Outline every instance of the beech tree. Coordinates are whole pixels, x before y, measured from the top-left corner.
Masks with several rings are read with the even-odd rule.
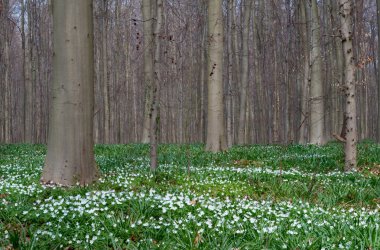
[[[299,82],[302,82],[300,89],[301,89],[301,113],[300,111],[301,119],[301,123],[299,129],[300,130],[299,135],[299,143],[304,144],[308,142],[307,131],[307,127],[309,116],[309,100],[308,102],[309,96],[309,89],[310,69],[309,36],[309,31],[307,19],[307,5],[306,0],[300,0],[299,10],[300,14],[299,13],[300,25],[300,38],[303,48],[302,54],[303,64],[302,80]]]
[[[378,102],[377,109],[378,107],[377,122],[377,138],[379,143],[380,141],[380,72],[378,68],[377,73],[377,87],[378,97],[377,104]],[[380,0],[376,0],[377,8],[377,22],[378,40],[378,44],[377,59],[379,65],[380,59],[380,17]]]
[[[154,9],[153,2],[152,0],[143,0],[141,4],[143,21],[143,39],[144,45],[143,54],[144,73],[143,77],[145,89],[144,110],[142,137],[141,141],[144,143],[149,143],[150,131],[150,127],[151,121],[149,116],[152,104],[152,95],[153,73],[153,45],[154,41],[153,38],[153,17],[152,13]]]
[[[345,171],[349,171],[356,168],[357,150],[356,146],[357,142],[357,133],[356,110],[355,67],[356,69],[353,53],[353,28],[352,18],[353,4],[352,0],[340,0],[341,28],[341,35],[343,47],[343,51],[345,62],[345,82],[344,86],[345,102],[346,135],[345,142]]]
[[[217,152],[222,151],[227,149],[224,121],[223,92],[223,23],[222,0],[209,0],[208,3],[208,75],[208,104],[207,127],[206,151]]]
[[[157,158],[158,136],[159,114],[159,107],[160,83],[160,74],[159,70],[160,58],[160,41],[161,37],[160,34],[162,23],[163,8],[163,4],[162,0],[156,0],[156,14],[153,37],[154,37],[154,48],[155,48],[153,65],[154,77],[152,84],[152,100],[151,107],[149,115],[150,121],[150,152],[151,160],[150,164],[151,170],[155,170],[157,167]]]
[[[317,0],[312,0],[311,11],[311,56],[310,60],[311,66],[310,89],[310,143],[315,144],[323,144],[325,140],[324,135],[324,116],[325,118],[324,109],[324,99],[323,88],[322,67],[321,41],[320,26],[320,21],[318,9]]]
[[[65,0],[53,0],[53,48],[54,52],[53,61],[53,84],[51,94],[51,104],[47,153],[41,181],[46,184],[57,184],[65,186],[71,186],[77,184],[84,185],[95,181],[99,176],[94,158],[93,145],[93,125],[94,87],[93,30],[92,0]]]
[[[238,144],[246,144],[246,130],[245,132],[246,127],[247,95],[247,88],[249,77],[249,70],[248,72],[249,63],[248,58],[249,60],[249,36],[251,13],[252,13],[251,8],[253,1],[251,0],[244,1],[243,28],[242,34],[243,38],[242,51],[242,57],[241,72],[242,76],[240,91],[240,102],[238,136]]]

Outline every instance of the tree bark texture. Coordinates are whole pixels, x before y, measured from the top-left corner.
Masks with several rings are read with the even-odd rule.
[[[41,180],[42,183],[69,186],[78,184],[85,185],[95,181],[99,176],[94,158],[93,145],[93,121],[94,89],[93,32],[92,0],[70,1],[53,0],[53,6],[54,31],[53,38],[54,55],[53,60],[53,83],[51,95],[51,105],[47,154]]]
[[[377,71],[377,93],[378,97],[377,102],[378,103],[377,108],[378,109],[377,112],[377,139],[380,144],[380,73],[378,69]],[[379,62],[378,64],[380,64],[380,0],[376,0],[377,6],[377,22],[378,38],[378,42],[377,61]],[[378,66],[379,69],[379,65]]]
[[[152,13],[154,9],[154,6],[152,6],[153,0],[143,0],[142,3],[143,30],[143,42],[144,44],[143,53],[144,75],[143,75],[145,90],[144,109],[144,113],[142,133],[142,143],[149,143],[150,131],[151,120],[149,115],[151,111],[152,105],[152,85],[154,80],[153,63],[153,45],[154,41],[153,34],[153,17]]]
[[[353,0],[340,0],[341,28],[341,32],[343,51],[345,62],[345,83],[344,87],[345,91],[345,108],[346,126],[345,159],[345,171],[350,171],[356,168],[357,148],[356,146],[357,142],[357,133],[356,110],[356,104],[355,71],[356,67],[353,52],[353,24],[352,20],[353,4]]]
[[[233,95],[232,91],[233,79],[233,59],[232,38],[232,34],[233,36],[232,29],[232,18],[234,10],[233,8],[234,4],[233,5],[234,0],[228,0],[227,19],[228,17],[227,26],[227,39],[228,61],[228,76],[226,104],[226,111],[227,109],[226,118],[227,146],[230,147],[233,145],[233,114],[232,103]]]
[[[223,23],[222,0],[209,0],[208,5],[208,62],[208,105],[207,128],[206,151],[219,152],[227,149],[224,122],[223,91]]]
[[[152,84],[152,101],[150,113],[150,155],[151,159],[150,164],[151,170],[153,171],[157,169],[158,162],[157,158],[158,138],[159,118],[160,119],[159,113],[160,91],[160,76],[159,72],[160,58],[160,40],[161,38],[160,33],[162,25],[163,5],[162,0],[156,0],[156,18],[153,36],[154,38],[154,46],[155,50],[154,55],[154,64],[153,62],[154,78]]]
[[[311,11],[312,20],[311,21],[311,59],[311,71],[310,94],[310,143],[319,145],[324,144],[325,140],[324,135],[324,99],[323,88],[321,47],[320,20],[318,10],[317,0],[312,0]]]
[[[246,130],[246,121],[247,99],[247,89],[249,77],[249,69],[248,71],[249,64],[249,48],[248,50],[250,24],[252,0],[246,0],[244,3],[243,25],[242,58],[242,62],[241,67],[242,65],[241,74],[242,74],[241,79],[242,79],[240,89],[239,121],[238,130],[238,144],[246,144]]]
[[[306,0],[300,0],[300,20],[301,24],[300,31],[301,42],[303,47],[303,76],[301,88],[301,119],[300,121],[301,123],[299,127],[300,132],[299,139],[299,143],[304,144],[308,142],[307,131],[309,116],[309,90],[310,68],[310,60],[309,51],[310,47],[309,42],[309,28],[306,7],[307,9],[307,5]]]

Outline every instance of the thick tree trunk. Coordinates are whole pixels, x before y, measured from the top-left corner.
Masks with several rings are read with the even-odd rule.
[[[159,112],[160,90],[160,71],[159,67],[160,61],[160,40],[161,38],[160,34],[162,23],[163,8],[163,4],[162,0],[156,0],[156,18],[153,36],[154,38],[154,47],[155,47],[153,68],[154,72],[154,77],[152,87],[152,104],[149,116],[150,116],[150,158],[151,156],[150,166],[152,171],[156,170],[158,162],[157,161],[158,133],[159,127]]]
[[[346,130],[345,153],[345,171],[350,171],[356,168],[356,164],[357,151],[356,147],[357,141],[357,133],[356,110],[356,101],[355,78],[355,63],[353,53],[353,44],[352,40],[353,28],[352,18],[353,4],[352,0],[340,0],[341,26],[341,32],[343,48],[343,52],[345,61],[345,101]]]
[[[51,104],[49,128],[48,149],[41,182],[47,184],[57,184],[65,186],[70,186],[78,184],[83,185],[89,184],[98,178],[98,173],[94,158],[93,145],[93,121],[94,89],[93,31],[92,0],[68,0],[64,1],[54,0],[53,5],[53,42],[54,46],[53,67],[53,85],[51,95]]]
[[[142,3],[143,30],[144,47],[143,50],[144,75],[143,76],[145,89],[144,112],[143,122],[142,139],[142,143],[149,143],[150,139],[149,140],[150,132],[150,127],[151,121],[149,116],[152,104],[152,85],[154,80],[153,71],[153,27],[152,25],[153,21],[153,17],[152,13],[153,11],[152,0],[143,0]]]
[[[320,30],[320,21],[319,17],[318,10],[317,0],[312,0],[311,15],[312,13],[311,32],[312,45],[311,52],[311,73],[310,96],[310,143],[320,145],[325,143],[324,130],[324,96],[323,92],[322,69],[321,47],[320,43],[321,39]]]
[[[244,3],[244,8],[243,21],[244,19],[243,28],[243,35],[242,58],[242,67],[241,71],[242,75],[242,80],[240,90],[239,120],[238,135],[238,144],[246,144],[245,137],[246,121],[247,99],[247,90],[249,74],[248,68],[249,56],[249,52],[248,48],[249,38],[250,23],[251,13],[252,0],[246,0]]]
[[[227,149],[225,134],[224,122],[223,91],[223,23],[222,0],[208,0],[208,43],[209,45],[208,50],[209,54],[208,61],[208,106],[206,150],[213,152],[219,152]]]

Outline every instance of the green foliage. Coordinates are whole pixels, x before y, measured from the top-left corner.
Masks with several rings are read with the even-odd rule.
[[[102,172],[102,177],[97,183],[83,188],[75,187],[66,189],[42,187],[39,183],[40,176],[46,151],[44,145],[0,145],[0,248],[12,247],[16,249],[224,249],[328,249],[380,249],[380,218],[378,210],[380,199],[380,183],[378,170],[380,163],[380,146],[370,141],[359,144],[358,172],[343,173],[343,150],[341,144],[331,143],[322,147],[310,145],[257,145],[231,148],[228,152],[214,154],[205,152],[201,144],[181,145],[159,145],[159,169],[153,173],[149,171],[149,145],[138,144],[118,145],[96,145],[95,150],[96,160]]]

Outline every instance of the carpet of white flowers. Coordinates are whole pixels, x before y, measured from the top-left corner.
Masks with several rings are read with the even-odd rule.
[[[379,209],[380,188],[378,176],[361,172],[346,173],[336,170],[321,172],[309,171],[300,167],[289,168],[269,165],[264,161],[247,161],[244,165],[210,162],[202,166],[173,163],[164,163],[155,175],[149,171],[147,157],[136,155],[133,161],[123,161],[122,152],[117,158],[112,154],[97,154],[97,162],[103,172],[101,179],[95,184],[87,187],[66,189],[55,187],[46,187],[38,184],[44,157],[44,150],[35,150],[29,153],[17,151],[13,153],[3,153],[0,168],[0,248],[13,249],[229,249],[380,249],[380,215]],[[298,157],[301,162],[306,156],[307,152],[300,155],[284,154],[283,159]]]

